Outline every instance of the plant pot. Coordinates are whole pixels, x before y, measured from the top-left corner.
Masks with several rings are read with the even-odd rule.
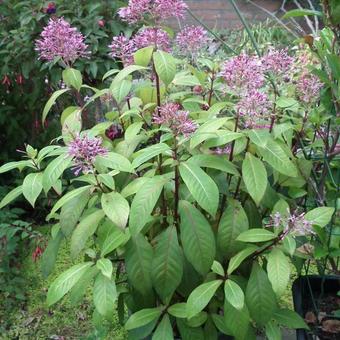
[[[329,333],[322,330],[324,320],[339,320],[339,318],[333,317],[328,317],[328,315],[321,319],[322,315],[322,308],[325,308],[327,301],[333,297],[335,297],[334,301],[336,302],[337,293],[340,291],[340,276],[331,276],[309,275],[300,277],[294,281],[292,289],[294,308],[297,313],[303,318],[305,318],[307,313],[310,312],[309,316],[313,318],[313,314],[316,318],[315,323],[310,323],[311,330],[317,331],[318,339],[340,339],[340,333]],[[316,339],[312,337],[313,332],[300,329],[296,330],[297,340],[307,340]],[[318,327],[312,325],[318,325],[318,317],[323,324]],[[314,302],[319,310],[319,314],[315,310]],[[335,310],[340,308],[335,306]],[[333,308],[330,304],[328,307]]]

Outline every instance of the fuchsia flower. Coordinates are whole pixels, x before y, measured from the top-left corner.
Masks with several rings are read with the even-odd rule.
[[[176,42],[178,46],[181,53],[186,54],[194,54],[198,52],[208,44],[209,40],[207,35],[207,31],[201,27],[197,26],[185,26],[181,32],[179,32],[176,38]]]
[[[59,57],[67,64],[71,64],[80,57],[84,57],[88,55],[87,46],[84,42],[84,36],[62,18],[50,19],[48,25],[43,30],[41,34],[40,39],[36,40],[36,45],[35,50],[39,52],[39,59],[50,61],[54,60],[54,58]]]
[[[68,145],[68,154],[73,157],[74,163],[73,169],[76,176],[81,172],[85,174],[93,172],[94,168],[94,163],[96,156],[100,155],[104,155],[107,153],[107,149],[101,146],[102,142],[102,138],[96,137],[91,138],[86,134],[82,136],[78,136]]]
[[[137,50],[148,46],[155,46],[155,48],[168,52],[170,51],[171,46],[170,37],[167,32],[161,29],[157,28],[145,28],[141,30],[134,36],[133,41],[133,43]]]
[[[320,95],[320,91],[323,86],[318,77],[310,73],[306,70],[305,70],[298,79],[297,82],[296,88],[297,94],[300,100],[306,104],[313,103],[317,101],[319,99]]]
[[[160,107],[159,111],[159,115],[155,111],[153,118],[154,123],[167,125],[172,131],[175,136],[181,135],[188,136],[194,132],[197,128],[197,124],[189,118],[189,112],[180,110],[180,105],[176,103],[167,103]]]
[[[144,19],[146,17],[150,17],[156,22],[173,17],[181,18],[184,17],[185,10],[188,8],[184,1],[180,0],[129,0],[128,6],[120,9],[118,12],[119,15],[123,20],[133,24]]]
[[[243,54],[237,56],[230,59],[223,64],[221,73],[220,74],[224,79],[229,87],[233,90],[238,92],[241,91],[246,91],[250,89],[256,89],[262,87],[265,79],[264,76],[261,61],[256,57]]]
[[[263,70],[266,72],[271,72],[275,74],[280,75],[287,72],[291,69],[294,59],[295,58],[290,57],[287,52],[287,49],[278,50],[272,49],[270,49],[264,57],[263,55],[262,62]]]
[[[115,36],[112,40],[111,45],[107,46],[111,49],[111,51],[109,55],[113,58],[117,58],[121,60],[125,67],[134,63],[133,54],[137,49],[136,48],[133,40],[132,39],[128,39],[124,36],[122,35],[118,35],[120,36]]]

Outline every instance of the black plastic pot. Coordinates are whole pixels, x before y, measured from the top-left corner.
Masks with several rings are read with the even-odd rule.
[[[340,291],[340,276],[329,276],[309,275],[300,277],[294,281],[292,288],[294,307],[295,310],[303,319],[309,310],[313,309],[313,301],[317,301],[320,297],[325,294],[327,295],[331,294],[336,296],[338,291]],[[309,340],[314,339],[306,332],[308,331],[299,328],[296,332],[297,340]]]

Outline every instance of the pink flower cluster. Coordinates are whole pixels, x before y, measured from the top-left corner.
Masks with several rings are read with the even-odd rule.
[[[167,103],[159,108],[159,114],[156,112],[154,113],[153,118],[154,123],[159,124],[159,125],[163,124],[168,126],[175,136],[181,135],[188,136],[194,132],[197,128],[197,124],[189,118],[189,112],[180,110],[180,105],[176,103]]]
[[[85,174],[93,172],[94,167],[94,163],[96,156],[100,155],[104,155],[107,153],[107,149],[101,146],[102,142],[102,138],[96,137],[91,138],[86,134],[82,136],[78,136],[68,145],[68,154],[73,157],[74,163],[73,169],[76,176],[81,172]]]
[[[206,30],[199,26],[186,26],[177,34],[176,41],[177,44],[181,53],[186,54],[194,54],[198,52],[207,45],[210,39],[209,38]]]
[[[117,58],[121,60],[124,66],[132,65],[134,61],[133,57],[133,53],[137,50],[132,39],[129,39],[122,35],[118,36],[113,37],[111,44],[108,46],[111,50],[112,51],[108,54],[113,58]]]
[[[277,75],[281,75],[289,71],[290,71],[294,61],[294,58],[289,56],[287,52],[287,49],[278,50],[274,49],[270,49],[267,53],[268,54],[264,55],[261,61],[264,73],[265,72],[272,72],[272,73]]]
[[[157,28],[152,28],[148,27],[141,30],[134,36],[133,40],[133,44],[137,50],[148,46],[154,46],[154,47],[163,51],[169,52],[171,47],[170,37],[168,33],[165,31],[161,29]]]
[[[62,18],[53,19],[55,18],[49,20],[48,25],[43,30],[40,37],[36,42],[35,50],[39,52],[39,59],[51,61],[58,57],[60,57],[68,66],[80,57],[84,57],[88,55],[87,46],[84,42],[84,36]]]
[[[180,0],[129,0],[128,6],[120,9],[118,13],[123,20],[133,24],[143,20],[146,17],[148,17],[156,22],[173,17],[181,18],[184,17],[185,10],[188,8],[184,1]]]
[[[320,91],[323,86],[318,77],[310,73],[309,71],[305,70],[300,76],[297,81],[296,89],[298,97],[303,103],[307,104],[316,102],[319,99],[320,95]]]

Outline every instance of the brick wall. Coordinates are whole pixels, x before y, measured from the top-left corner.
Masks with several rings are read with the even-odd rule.
[[[240,21],[229,0],[186,0],[186,2],[193,13],[211,28],[221,29],[222,28],[234,28],[241,27]],[[235,0],[239,8],[247,19],[252,21],[259,20],[263,20],[267,18],[267,14],[250,4],[245,0]],[[281,7],[282,0],[252,0],[257,4],[272,12],[277,10]],[[197,24],[188,14],[186,21],[189,24]]]

